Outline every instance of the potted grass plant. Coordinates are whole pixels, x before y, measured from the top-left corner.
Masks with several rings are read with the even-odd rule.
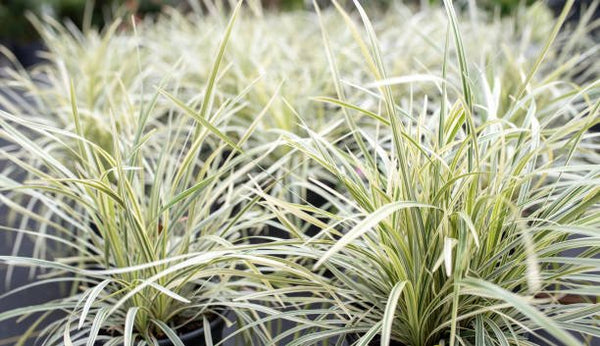
[[[44,344],[132,345],[142,341],[156,345],[211,345],[220,341],[224,323],[240,325],[254,319],[254,307],[265,312],[257,303],[245,299],[249,292],[275,283],[267,275],[278,267],[292,268],[271,256],[272,251],[249,245],[247,235],[267,218],[264,209],[257,207],[251,190],[262,181],[248,176],[273,147],[247,147],[246,142],[254,130],[250,126],[235,142],[218,129],[235,113],[235,96],[228,103],[232,106],[214,109],[210,106],[215,94],[216,82],[224,51],[240,4],[232,16],[210,72],[199,111],[168,91],[158,90],[136,118],[137,130],[131,140],[119,135],[117,116],[108,119],[113,134],[111,147],[104,148],[84,134],[75,91],[76,83],[71,84],[71,114],[75,128],[67,129],[0,111],[1,136],[7,143],[0,151],[2,158],[26,171],[26,181],[16,181],[13,169],[4,169],[2,176],[2,190],[5,202],[22,195],[44,207],[47,213],[39,214],[16,203],[11,205],[15,214],[28,219],[24,227],[2,226],[2,231],[40,238],[47,244],[57,244],[68,251],[63,257],[0,256],[0,261],[5,265],[42,268],[45,272],[39,281],[15,291],[59,281],[72,281],[72,293],[59,300],[0,313],[0,320],[43,312],[22,340],[34,335]],[[147,128],[157,100],[162,98],[172,103],[169,122],[162,127]],[[52,311],[61,310],[65,315],[40,331],[34,327]],[[268,333],[256,325],[246,330],[249,340],[265,341]],[[73,162],[62,162],[60,158],[66,151]],[[49,232],[35,231],[44,228]],[[3,299],[11,297],[11,291]]]
[[[302,140],[290,136],[289,145],[302,151],[338,178],[339,187],[327,191],[328,197],[339,209],[334,220],[311,240],[317,269],[324,266],[334,273],[335,293],[328,303],[315,298],[316,308],[305,307],[305,313],[319,315],[318,323],[304,326],[311,331],[288,345],[314,344],[332,336],[344,336],[353,345],[523,345],[546,344],[579,345],[598,335],[597,274],[597,229],[600,205],[599,166],[588,163],[598,155],[589,149],[597,139],[585,131],[598,122],[600,84],[597,80],[581,86],[563,86],[534,81],[573,1],[569,1],[545,45],[510,100],[502,100],[492,77],[474,84],[457,17],[450,1],[445,1],[449,30],[442,76],[436,76],[438,92],[420,102],[410,96],[401,103],[392,91],[397,79],[387,77],[374,28],[359,2],[355,2],[364,25],[364,32],[352,21],[348,22],[356,37],[374,81],[363,88],[370,91],[357,99],[349,99],[338,88],[338,104],[346,109],[353,136],[340,146],[315,132]],[[353,111],[371,117],[379,126],[364,129],[351,126]],[[335,67],[335,60],[325,31],[325,46],[331,59],[332,78],[339,83],[343,79]],[[455,63],[460,84],[449,83],[447,74]],[[280,213],[296,213],[292,205],[270,204]],[[550,93],[553,99],[537,105],[537,99]],[[361,107],[372,96],[374,108]],[[510,105],[499,113],[501,101]],[[455,59],[448,53],[454,45]],[[579,299],[564,299],[574,295]]]

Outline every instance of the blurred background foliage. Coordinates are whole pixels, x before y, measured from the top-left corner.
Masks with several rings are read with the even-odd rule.
[[[91,3],[86,0],[0,0],[0,40],[9,41],[26,42],[36,40],[37,36],[34,29],[24,15],[29,12],[38,15],[50,15],[60,20],[68,19],[78,25],[82,23],[86,6],[93,4],[93,10],[92,23],[97,26],[102,26],[108,19],[112,13],[124,14],[124,11],[143,16],[158,12],[164,6],[176,6],[186,2],[186,0],[97,0]],[[499,11],[504,14],[509,13],[525,2],[530,3],[534,0],[477,0],[477,4],[492,11]],[[262,0],[266,8],[281,10],[296,10],[309,7],[312,2],[311,0]],[[418,6],[430,6],[441,2],[441,0],[406,0],[404,1]],[[366,3],[384,8],[399,0],[370,0]],[[470,0],[457,0],[458,3],[462,2],[466,3]],[[319,1],[324,5],[331,1]],[[346,0],[340,2],[352,2]]]
[[[184,1],[178,0],[98,0],[94,1],[84,0],[0,0],[0,39],[7,41],[27,42],[38,39],[35,30],[26,17],[27,12],[38,16],[49,15],[59,20],[69,20],[77,25],[81,25],[87,6],[93,6],[92,13],[92,24],[102,27],[114,13],[124,14],[124,11],[141,15],[159,12],[163,6],[173,6]]]

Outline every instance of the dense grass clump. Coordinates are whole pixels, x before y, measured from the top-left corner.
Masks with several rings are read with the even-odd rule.
[[[414,345],[534,345],[533,338],[570,345],[599,334],[597,297],[600,207],[598,136],[588,131],[599,123],[598,49],[588,34],[594,25],[588,21],[569,31],[559,31],[573,2],[569,1],[556,23],[542,3],[521,7],[510,17],[492,16],[470,5],[458,16],[451,1],[416,12],[405,5],[392,5],[387,12],[374,11],[371,18],[357,0],[350,10],[334,1],[327,10],[273,14],[251,1],[234,6],[230,21],[225,20],[223,7],[207,5],[185,15],[170,8],[154,21],[117,20],[102,32],[86,27],[83,31],[47,18],[33,20],[49,48],[47,62],[28,71],[15,65],[2,78],[4,92],[0,97],[0,157],[11,164],[0,173],[1,199],[20,226],[1,225],[2,232],[36,240],[32,256],[1,256],[2,264],[45,269],[39,283],[73,282],[72,294],[56,302],[0,313],[0,320],[60,308],[67,316],[43,329],[39,340],[49,345],[92,343],[97,340],[130,345],[166,337],[180,345],[178,333],[186,323],[207,326],[215,316],[235,325],[248,343],[310,345],[335,337],[364,345],[371,343]],[[274,328],[281,319],[296,323],[292,329]]]
[[[451,5],[446,3],[450,28],[441,75],[430,74],[410,77],[392,77],[386,74],[387,64],[373,25],[359,6],[365,31],[352,21],[348,22],[374,81],[364,86],[363,94],[348,96],[326,28],[323,33],[334,81],[338,81],[338,98],[328,101],[343,107],[351,135],[335,144],[314,131],[305,138],[289,137],[289,145],[305,154],[337,178],[338,186],[325,192],[336,214],[331,225],[306,242],[314,247],[315,269],[324,266],[334,274],[332,285],[337,287],[319,332],[309,333],[292,344],[301,345],[339,334],[348,334],[362,346],[380,338],[382,346],[394,341],[404,345],[454,345],[533,344],[532,335],[547,341],[547,332],[562,344],[579,345],[573,334],[589,338],[597,333],[596,276],[597,234],[600,166],[584,162],[598,155],[585,147],[598,140],[587,131],[598,122],[600,84],[596,81],[554,89],[553,83],[535,83],[533,78],[544,71],[544,60],[561,23],[556,26],[537,60],[504,98],[504,88],[495,66],[486,67],[478,77],[472,77],[468,49]],[[352,123],[357,115],[371,118],[378,124],[373,128],[361,128]],[[417,96],[411,91],[432,82],[437,92]],[[409,84],[410,93],[395,94],[399,83]],[[324,301],[318,297],[314,311],[304,306],[306,314],[316,313]],[[458,65],[452,68],[449,54],[456,54]],[[281,213],[294,208],[270,205]],[[341,16],[349,16],[340,6]],[[322,216],[332,217],[324,210]]]

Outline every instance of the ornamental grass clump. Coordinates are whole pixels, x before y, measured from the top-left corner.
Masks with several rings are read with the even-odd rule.
[[[262,159],[273,150],[272,146],[248,147],[247,141],[255,129],[252,125],[234,141],[219,130],[235,114],[236,98],[229,99],[226,106],[214,109],[211,105],[224,52],[237,12],[235,10],[211,67],[200,107],[183,102],[173,94],[158,88],[151,100],[141,106],[142,112],[132,116],[137,122],[137,130],[132,141],[118,135],[116,115],[106,114],[113,135],[111,148],[104,148],[87,137],[82,126],[75,90],[78,82],[71,84],[71,113],[74,129],[64,129],[0,110],[0,136],[5,142],[0,151],[2,159],[21,169],[5,169],[1,176],[2,201],[20,218],[29,220],[18,227],[1,225],[2,232],[41,239],[45,246],[59,245],[63,252],[61,257],[41,257],[22,255],[1,255],[0,262],[6,265],[38,268],[43,272],[38,281],[4,294],[1,298],[8,299],[15,293],[35,286],[64,281],[72,283],[71,294],[59,300],[0,313],[0,320],[42,313],[21,340],[34,336],[45,345],[95,344],[96,340],[106,345],[155,344],[161,339],[167,339],[176,345],[182,345],[181,333],[204,327],[204,339],[208,345],[212,345],[211,322],[220,319],[240,326],[256,319],[254,308],[266,310],[256,303],[245,298],[248,293],[276,283],[268,274],[284,267],[289,272],[310,273],[307,269],[283,263],[264,248],[249,245],[248,236],[271,216],[257,206],[252,190],[263,183],[260,176],[250,177]],[[174,104],[168,122],[161,128],[146,128],[160,98]],[[268,331],[257,324],[246,330],[247,337],[268,344]],[[66,315],[39,331],[35,327],[53,311],[63,311]],[[54,156],[68,151],[74,161],[67,165]],[[26,180],[20,183],[15,176],[20,171],[26,172]],[[30,203],[26,207],[13,201],[19,196]]]
[[[597,240],[600,217],[600,165],[587,163],[599,154],[586,148],[595,140],[586,131],[599,121],[600,81],[554,89],[539,73],[544,70],[545,58],[573,1],[569,1],[561,16],[516,89],[505,99],[493,67],[489,67],[490,77],[474,79],[469,71],[472,65],[451,1],[445,1],[449,29],[441,75],[430,75],[413,85],[433,81],[437,92],[418,99],[411,94],[397,96],[394,91],[396,78],[388,75],[373,26],[360,4],[355,1],[364,28],[359,27],[346,11],[337,6],[361,48],[364,63],[372,74],[372,82],[362,86],[363,96],[348,97],[328,33],[323,30],[324,42],[337,92],[336,104],[343,108],[351,134],[335,144],[313,131],[306,139],[289,136],[288,145],[303,152],[337,178],[338,188],[326,190],[327,198],[338,209],[330,225],[304,244],[314,249],[310,257],[318,260],[314,269],[326,268],[334,274],[332,285],[337,287],[325,313],[323,298],[316,299],[312,312],[309,303],[303,312],[322,316],[318,324],[304,326],[311,331],[288,345],[308,345],[333,336],[343,336],[354,345],[533,345],[540,342],[574,346],[599,334],[598,277],[600,245]],[[353,125],[357,115],[373,118],[375,126],[366,129]],[[270,205],[281,214],[298,211],[291,205]],[[458,83],[452,83],[451,73],[457,73]],[[451,46],[457,59],[450,59]]]

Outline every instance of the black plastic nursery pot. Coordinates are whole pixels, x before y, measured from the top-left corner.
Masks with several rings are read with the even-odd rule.
[[[180,334],[179,336],[184,345],[189,346],[201,346],[206,345],[205,329],[201,326],[201,322],[198,328],[194,330]],[[224,319],[216,317],[210,322],[210,331],[213,343],[215,344],[221,341],[223,336],[223,331],[225,326]],[[171,346],[174,344],[168,339],[158,340],[158,346]]]
[[[189,324],[188,327],[183,330],[178,330],[178,336],[185,346],[202,346],[206,345],[206,334],[202,321],[197,321],[199,322]],[[225,324],[224,319],[215,315],[210,324],[210,332],[213,344],[220,342],[223,338],[223,332],[225,328]],[[157,340],[157,346],[172,346],[174,345],[169,338],[162,338]],[[94,346],[101,346],[105,344],[106,340],[97,340]],[[98,338],[103,338],[101,334]]]
[[[347,334],[346,337],[346,341],[348,345],[352,345],[358,341],[362,336],[361,334],[351,333],[353,334]],[[379,336],[380,335],[377,335],[370,341],[368,345],[371,346],[380,346],[381,344],[381,340]],[[397,341],[391,340],[390,341],[389,345],[392,346],[407,346],[402,343]]]

